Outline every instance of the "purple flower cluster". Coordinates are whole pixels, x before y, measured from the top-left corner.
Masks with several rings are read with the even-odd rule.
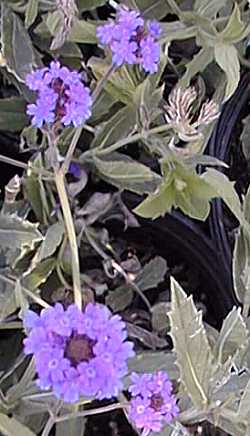
[[[118,315],[113,315],[105,305],[88,303],[83,313],[75,305],[71,305],[65,310],[61,304],[57,303],[54,307],[43,309],[39,317],[35,312],[29,310],[24,321],[24,325],[29,331],[29,335],[24,341],[24,354],[33,354],[35,358],[36,369],[38,374],[38,384],[40,388],[45,390],[52,389],[55,395],[67,402],[73,403],[78,401],[81,395],[101,399],[117,396],[123,386],[122,379],[127,373],[127,359],[134,355],[132,342],[126,341],[127,335],[124,323]]]
[[[59,122],[66,126],[72,124],[76,127],[80,126],[91,114],[91,109],[92,101],[89,88],[83,85],[81,81],[81,75],[75,71],[71,71],[65,66],[61,67],[59,62],[52,61],[49,67],[39,69],[27,75],[26,80],[26,85],[33,91],[37,91],[38,97],[35,104],[29,104],[27,108],[28,115],[32,116],[32,124],[37,127],[41,127],[45,123],[50,123]]]
[[[125,9],[125,7],[120,7],[117,12],[116,20],[112,21],[105,25],[97,27],[97,35],[102,45],[108,45],[112,52],[113,63],[117,66],[120,66],[125,63],[131,64],[140,64],[146,72],[155,73],[157,70],[160,57],[160,45],[157,39],[159,38],[161,31],[160,26],[158,22],[152,21],[145,23],[143,19],[137,11]]]
[[[169,379],[167,373],[162,371],[159,371],[154,374],[145,374],[139,375],[132,372],[131,379],[133,383],[129,388],[132,397],[129,410],[129,417],[136,427],[143,430],[141,436],[147,436],[151,431],[158,432],[162,430],[164,423],[169,424],[178,415],[179,411],[175,398],[172,394],[172,384]]]

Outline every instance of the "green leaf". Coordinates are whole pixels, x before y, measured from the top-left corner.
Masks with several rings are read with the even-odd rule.
[[[72,29],[71,29],[69,34],[66,39],[71,42],[84,43],[95,44],[97,43],[96,30],[96,24],[90,21],[75,19],[73,23]],[[63,24],[63,17],[59,10],[54,12],[49,13],[45,21],[46,25],[50,32],[52,36],[56,36],[58,32]]]
[[[143,344],[147,347],[153,350],[155,350],[158,348],[162,349],[166,347],[167,343],[166,339],[159,336],[157,334],[143,328],[135,324],[134,324],[127,322],[126,325],[128,333],[128,336],[137,339]]]
[[[147,198],[134,209],[133,212],[144,218],[150,218],[155,219],[160,216],[164,216],[166,213],[171,212],[171,210],[175,200],[175,195],[174,191],[169,183],[163,182],[159,189],[154,194],[150,194]]]
[[[171,352],[163,352],[165,351],[153,352],[146,351],[144,352],[137,353],[135,357],[131,358],[128,362],[129,372],[148,373],[153,373],[158,370],[163,370],[167,372],[170,379],[178,379],[179,375],[179,370],[175,363],[176,359],[175,353]]]
[[[129,4],[131,8],[138,8],[146,19],[154,19],[158,20],[166,16],[171,11],[169,7],[167,2],[164,0],[130,0]]]
[[[236,238],[233,256],[233,271],[234,289],[238,300],[243,304],[247,306],[250,305],[250,279],[249,281],[250,273],[250,238],[248,233],[244,231],[244,227],[241,226],[239,232],[236,236]],[[245,197],[243,207],[245,220],[250,224],[250,188],[249,188]]]
[[[196,26],[188,26],[180,21],[173,21],[175,22],[171,22],[161,23],[161,27],[162,31],[160,38],[160,41],[166,43],[171,42],[177,40],[183,40],[195,37],[196,36],[197,30]]]
[[[103,125],[100,129],[91,144],[91,148],[100,147],[104,147],[112,144],[119,140],[128,136],[132,131],[136,122],[136,114],[135,109],[131,104],[130,106],[126,106],[116,112],[107,122],[103,123]]]
[[[56,431],[55,436],[83,436],[85,431],[85,423],[86,421],[84,417],[79,417],[77,418],[73,418],[66,421],[60,423],[60,422],[56,424]]]
[[[99,172],[104,179],[121,189],[126,189],[138,193],[150,192],[154,190],[161,180],[159,175],[151,171],[149,167],[137,162],[126,156],[118,153],[109,156],[109,160],[100,159],[96,157],[92,158]]]
[[[15,97],[0,99],[0,130],[15,132],[22,130],[28,124],[29,120],[25,113],[26,111],[26,103],[23,98]]]
[[[216,191],[203,178],[199,176],[193,171],[181,164],[174,162],[174,167],[169,171],[169,165],[165,164],[166,171],[163,167],[163,172],[166,178],[162,183],[160,187],[155,193],[151,194],[138,206],[133,211],[144,218],[152,218],[154,219],[171,211],[173,207],[180,208],[184,213],[193,218],[203,220],[207,217],[210,209],[209,201],[214,197],[216,197]]]
[[[246,232],[246,234],[250,236],[250,226],[243,214],[240,201],[236,192],[234,188],[234,183],[229,180],[226,175],[216,170],[211,168],[206,171],[202,176],[210,185],[217,193],[217,196],[222,198],[228,207],[238,220]]]
[[[29,161],[29,167],[27,171],[27,174],[24,180],[24,186],[28,200],[36,216],[38,221],[42,224],[46,223],[46,216],[48,216],[50,212],[48,206],[48,200],[45,189],[43,181],[41,176],[34,171],[34,169],[38,170],[43,168],[42,159],[41,154],[38,154],[34,161]]]
[[[19,381],[17,382],[8,389],[6,396],[9,403],[9,404],[14,403],[18,400],[22,399],[23,396],[27,391],[32,384],[33,384],[34,378],[36,374],[36,369],[34,359],[32,359],[28,365]]]
[[[214,49],[216,62],[225,73],[227,78],[227,84],[225,94],[225,100],[228,100],[235,91],[238,85],[240,78],[240,64],[238,56],[238,52],[236,48],[232,45],[227,44],[223,43],[216,43]]]
[[[241,308],[233,308],[224,321],[215,346],[214,351],[215,354],[218,358],[219,363],[225,363],[230,356],[234,360],[236,354],[246,348],[248,342],[249,336],[247,328],[244,320],[241,315]]]
[[[228,435],[239,436],[247,436],[249,435],[249,431],[247,431],[246,426],[241,422],[236,422],[235,411],[230,409],[226,407],[224,408],[222,407],[216,421],[216,427],[220,428],[223,431]],[[208,422],[209,420],[213,426],[214,424],[214,417],[211,418],[208,414]]]
[[[0,413],[0,432],[1,432],[3,436],[11,436],[15,435],[22,436],[36,436],[28,427],[18,421],[13,417],[11,418],[4,414]]]
[[[240,138],[242,145],[242,150],[246,159],[249,160],[250,160],[250,115],[247,116],[247,117],[243,119],[243,129]]]
[[[250,395],[250,379],[243,393],[238,409],[237,413],[239,422],[245,421],[249,422],[249,413]]]
[[[237,3],[235,1],[234,5],[234,9],[230,18],[225,28],[220,34],[220,39],[225,43],[231,44],[236,43],[245,38],[249,34],[250,28],[249,24],[245,24],[241,19],[241,15],[239,7]]]
[[[227,0],[196,0],[194,6],[194,10],[198,15],[203,16],[207,18],[215,18],[218,12],[227,4]]]
[[[185,158],[185,163],[186,165],[190,165],[192,169],[196,168],[197,165],[210,166],[220,166],[226,168],[230,167],[228,165],[228,164],[213,156],[202,154],[198,154],[196,155],[195,155]]]
[[[104,88],[97,98],[92,109],[92,114],[89,120],[89,123],[94,125],[98,124],[98,121],[102,121],[103,117],[107,114],[110,116],[111,112],[110,110],[113,105],[115,101],[113,97],[112,97]]]
[[[165,275],[167,271],[167,265],[166,260],[159,256],[157,256],[151,260],[144,266],[142,270],[137,276],[135,280],[136,285],[143,291],[156,287],[158,284],[164,280]]]
[[[166,334],[169,330],[170,329],[169,322],[168,313],[170,309],[170,303],[164,302],[159,302],[154,305],[151,309],[151,313],[152,317],[151,321],[153,330],[162,334]]]
[[[181,381],[195,406],[201,408],[206,407],[209,401],[210,381],[214,372],[213,357],[202,320],[202,313],[195,308],[192,295],[188,297],[177,282],[171,277],[171,310],[169,314],[171,329],[171,335],[174,345],[174,350],[177,356],[177,363],[180,370]]]
[[[30,250],[34,249],[35,245],[43,239],[42,235],[38,229],[38,224],[33,224],[28,221],[20,219],[16,216],[12,215],[4,215],[0,214],[0,244],[1,248],[8,249],[8,253],[12,253],[17,251],[23,254]]]
[[[2,54],[6,61],[8,71],[12,73],[19,81],[24,82],[27,74],[32,70],[33,66],[37,66],[39,62],[38,57],[33,48],[31,40],[19,17],[4,3],[2,3],[1,31]]]
[[[120,101],[126,104],[130,105],[133,99],[134,93],[136,92],[136,88],[138,84],[138,80],[132,73],[131,69],[124,65],[110,75],[105,85],[105,92],[111,95],[114,100]],[[102,59],[93,57],[88,61],[88,66],[92,69],[95,76],[98,81],[105,75],[110,67],[110,63],[106,59]]]
[[[25,312],[25,311],[29,309],[29,303],[27,297],[24,293],[19,279],[17,279],[16,282],[14,291],[15,293],[16,305],[19,309],[20,308],[19,314],[19,318],[22,318],[22,316]]]
[[[107,0],[79,0],[78,3],[78,7],[80,12],[91,10],[101,6],[105,5],[106,2],[107,4]]]
[[[159,104],[162,98],[163,88],[156,88],[157,84],[160,79],[160,75],[156,74],[147,77],[142,83],[138,85],[135,93],[133,99],[136,109],[137,113],[136,113],[138,121],[143,128],[148,129],[150,125],[154,120],[161,112],[159,108]]]
[[[49,227],[47,231],[44,239],[41,245],[37,251],[35,258],[33,261],[35,264],[53,255],[56,250],[60,244],[62,240],[64,233],[64,226],[62,222],[57,222]]]
[[[204,71],[207,66],[208,65],[212,62],[214,55],[213,49],[209,47],[202,47],[198,53],[198,54],[194,55],[192,60],[185,65],[186,71],[182,78],[181,77],[180,83],[181,87],[185,88],[189,86],[191,80],[195,75]]]
[[[112,312],[119,312],[123,310],[128,306],[130,305],[133,299],[133,297],[134,293],[133,288],[128,285],[126,286],[121,286],[112,291],[109,292],[105,300],[105,303],[111,308]]]
[[[44,260],[35,267],[31,272],[25,273],[21,282],[22,286],[32,291],[37,289],[40,285],[44,283],[55,268],[57,262],[55,258],[50,258]]]
[[[34,22],[37,16],[38,12],[38,0],[28,0],[28,3],[26,7],[25,16],[25,26],[27,30]]]
[[[0,322],[2,322],[11,314],[15,312],[18,306],[15,291],[16,283],[7,277],[6,278],[4,273],[1,273],[0,276]]]

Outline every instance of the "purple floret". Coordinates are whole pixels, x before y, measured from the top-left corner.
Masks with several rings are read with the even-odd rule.
[[[149,72],[150,73],[154,73],[157,71],[160,58],[160,48],[158,43],[150,36],[148,36],[141,41],[140,46],[141,59],[141,63],[145,71]]]
[[[42,310],[40,316],[29,310],[23,324],[30,330],[28,336],[24,341],[24,354],[34,354],[36,368],[38,375],[38,385],[43,389],[51,389],[57,397],[71,403],[78,401],[81,395],[98,399],[111,398],[118,395],[123,387],[122,379],[128,373],[127,360],[134,355],[133,344],[126,340],[127,334],[124,323],[118,315],[113,316],[107,307],[103,305],[89,303],[82,313],[75,305],[71,305],[65,310],[61,304],[57,303],[54,307]]]
[[[125,63],[131,64],[131,65],[136,63],[136,55],[137,45],[135,42],[125,41],[119,42],[121,41],[113,41],[111,45],[111,46],[113,53],[113,62],[118,66],[120,66]]]
[[[76,127],[80,126],[83,122],[91,116],[91,111],[92,101],[89,88],[85,87],[81,81],[81,75],[76,71],[71,71],[66,67],[62,67],[59,62],[52,61],[48,68],[43,68],[35,71],[27,75],[26,82],[27,86],[33,91],[37,91],[38,95],[36,103],[28,105],[27,110],[28,115],[32,115],[32,124],[37,127],[41,128],[46,123],[50,124],[57,122],[67,126],[71,124]]]
[[[106,45],[110,44],[114,36],[114,33],[116,26],[114,22],[111,22],[105,25],[97,27],[97,36],[101,43],[101,44]]]
[[[97,28],[97,36],[101,44],[105,46],[106,45],[111,49],[113,64],[119,67],[124,64],[140,64],[146,72],[153,73],[157,71],[160,55],[160,45],[158,41],[161,31],[160,24],[155,21],[144,22],[144,20],[137,11],[130,10],[122,6],[117,10],[116,20]]]
[[[69,167],[69,171],[68,172],[74,176],[76,178],[80,178],[81,176],[81,168],[77,163],[71,162]]]
[[[159,23],[160,22],[154,21],[149,21],[147,24],[148,31],[150,36],[158,39],[161,34],[161,27]]]
[[[172,395],[172,385],[166,372],[162,371],[159,371],[153,374],[140,374],[132,373],[131,376],[132,383],[129,389],[132,397],[130,402],[129,413],[129,417],[138,429],[142,430],[141,436],[147,436],[151,431],[158,432],[162,431],[165,424],[170,424],[174,418],[178,416],[179,410],[174,395]]]

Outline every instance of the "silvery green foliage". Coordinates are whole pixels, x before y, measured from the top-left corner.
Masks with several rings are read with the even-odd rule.
[[[249,270],[250,238],[249,189],[242,205],[232,181],[221,171],[227,164],[203,153],[223,103],[229,100],[238,87],[244,42],[250,34],[248,1],[200,0],[185,3],[173,0],[124,0],[113,2],[102,0],[1,0],[1,65],[0,134],[5,132],[22,151],[28,151],[30,158],[27,164],[1,155],[0,160],[22,168],[22,175],[15,177],[6,185],[0,215],[0,328],[9,340],[3,346],[0,374],[0,433],[9,436],[49,435],[54,425],[56,436],[84,436],[88,414],[98,414],[91,400],[83,398],[74,406],[62,403],[49,391],[42,391],[37,387],[35,362],[24,357],[19,332],[23,330],[23,318],[29,307],[37,311],[58,301],[68,305],[72,303],[76,271],[69,218],[71,214],[80,265],[81,296],[84,304],[98,300],[123,317],[130,339],[134,341],[136,354],[129,362],[129,374],[125,376],[123,390],[114,403],[100,406],[100,413],[121,409],[129,421],[127,392],[132,371],[140,374],[166,371],[174,386],[180,414],[177,419],[163,429],[159,436],[189,435],[191,426],[196,427],[206,421],[234,436],[249,435],[250,365],[249,321],[250,293]],[[122,234],[128,227],[135,234],[141,225],[179,209],[191,219],[203,221],[209,216],[212,199],[221,197],[239,223],[234,250],[233,269],[235,293],[243,308],[233,307],[224,320],[219,331],[206,324],[193,296],[172,278],[169,290],[167,282],[172,271],[161,254],[149,251],[145,234],[142,253],[133,250],[123,237],[113,236],[111,229],[114,221]],[[53,57],[70,69],[80,71],[82,81],[90,88],[94,103],[91,117],[77,129],[71,127],[51,129],[31,127],[26,111],[27,104],[34,104],[34,95],[25,84],[27,74],[48,64]],[[124,64],[119,69],[111,66],[111,51],[99,43],[96,33],[97,26],[102,26],[114,17],[118,5],[136,10],[147,20],[160,22],[161,31],[159,38],[161,53],[157,73],[147,74],[137,65]],[[249,160],[249,123],[246,117],[242,138],[244,153]],[[58,189],[58,167],[65,187],[63,204]],[[204,172],[197,172],[197,166],[203,166]],[[162,299],[155,299],[164,288]],[[172,87],[171,74],[177,86]],[[74,172],[69,164],[73,160]],[[166,91],[171,91],[167,100]]]

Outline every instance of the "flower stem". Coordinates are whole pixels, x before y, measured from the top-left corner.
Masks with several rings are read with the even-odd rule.
[[[80,268],[78,250],[77,241],[75,231],[74,224],[71,212],[68,197],[66,191],[64,178],[64,174],[62,169],[55,169],[55,181],[62,209],[65,225],[71,249],[72,261],[72,270],[73,282],[74,300],[76,305],[81,309],[82,305],[81,283],[80,280]]]
[[[66,174],[70,165],[70,163],[74,154],[75,149],[82,132],[83,127],[85,126],[81,126],[76,129],[64,161],[62,165],[62,170],[64,174]],[[92,104],[95,102],[105,85],[110,76],[113,72],[115,70],[115,66],[112,64],[98,83],[92,94]],[[89,129],[90,131],[90,126],[86,126],[88,131]]]
[[[65,183],[64,168],[60,167],[57,156],[56,139],[51,131],[48,131],[47,134],[48,142],[51,152],[51,164],[53,168],[54,172],[54,179],[56,186],[63,214],[64,221],[70,246],[71,250],[72,276],[73,282],[74,302],[81,310],[82,306],[81,282],[80,280],[80,268],[78,251],[77,240],[75,232],[74,224],[70,208],[68,197],[66,190]]]
[[[78,127],[75,131],[75,132],[69,147],[63,163],[61,167],[62,172],[65,174],[67,173],[75,150],[77,144],[80,137],[82,131],[82,127]]]
[[[55,423],[61,422],[75,418],[90,416],[96,415],[102,413],[107,413],[116,410],[126,408],[126,404],[117,403],[101,407],[94,409],[86,410],[78,412],[75,412],[61,416],[55,418]]]
[[[109,78],[114,71],[115,71],[116,67],[114,64],[111,64],[111,65],[107,70],[103,76],[97,84],[97,85],[92,94],[92,99],[93,103],[96,101],[104,87]]]
[[[172,129],[172,126],[168,124],[163,124],[165,125],[158,126],[151,129],[147,131],[145,131],[129,136],[118,141],[108,147],[104,148],[102,147],[98,147],[91,150],[88,150],[81,155],[79,159],[82,163],[86,158],[98,156],[104,156],[109,154],[117,150],[122,147],[131,143],[136,142],[142,139],[146,139],[149,136],[154,134],[158,134],[168,130]]]

